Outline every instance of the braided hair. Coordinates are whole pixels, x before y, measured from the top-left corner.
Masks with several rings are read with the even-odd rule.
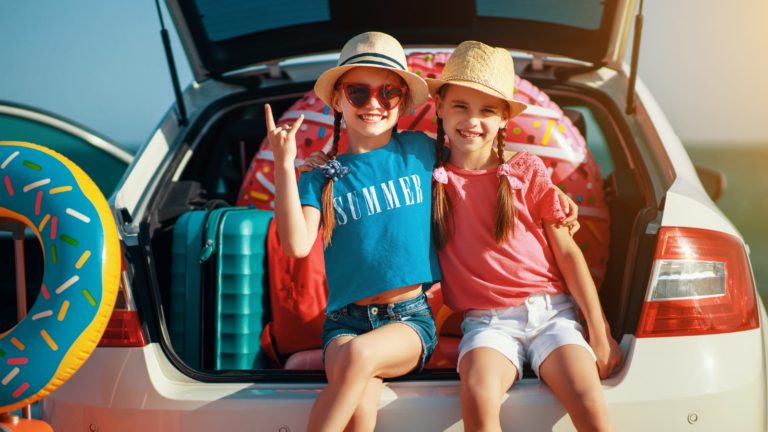
[[[514,197],[514,192],[506,176],[499,176],[499,186],[497,194],[497,208],[495,232],[495,239],[498,244],[502,244],[507,239],[510,234],[514,237],[514,220],[515,216]],[[504,156],[504,140],[506,133],[506,128],[500,128],[496,136],[497,145],[496,150],[499,166],[505,163]]]
[[[452,205],[445,188],[445,184],[432,179],[432,220],[434,240],[439,250],[443,248],[450,237],[452,233],[452,225],[453,221],[452,212]],[[437,132],[435,146],[437,159],[435,168],[439,168],[444,167],[446,161],[445,148],[445,132],[443,126],[443,121],[438,116],[437,123]]]
[[[323,244],[326,246],[330,244],[331,236],[336,224],[335,214],[333,208],[333,187],[334,181],[332,178],[328,178],[322,190],[321,198],[322,206]],[[333,144],[331,150],[326,154],[330,160],[335,160],[338,153],[341,129],[342,112],[334,111],[334,129]]]

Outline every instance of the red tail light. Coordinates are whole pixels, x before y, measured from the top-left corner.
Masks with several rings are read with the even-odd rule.
[[[637,330],[637,337],[654,337],[699,335],[742,331],[757,328],[759,324],[754,282],[743,244],[738,238],[720,232],[690,228],[667,228],[660,229],[651,280]]]
[[[142,347],[147,345],[137,311],[119,309],[115,309],[112,314],[106,329],[99,344],[100,347]]]
[[[124,262],[122,262],[122,269],[121,280],[115,307],[102,337],[99,343],[98,347],[142,347],[147,345],[146,339],[141,325],[141,321],[130,296],[129,285]]]

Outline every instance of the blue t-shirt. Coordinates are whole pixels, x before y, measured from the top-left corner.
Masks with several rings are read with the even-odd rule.
[[[393,134],[389,144],[370,152],[358,154],[341,154],[337,158],[342,165],[350,168],[350,173],[334,183],[333,199],[336,221],[330,244],[325,250],[325,262],[329,293],[327,312],[331,312],[356,301],[396,288],[421,283],[430,283],[441,278],[437,254],[431,235],[431,176],[436,159],[434,141],[422,132],[402,132]],[[326,180],[321,171],[315,170],[301,174],[299,181],[299,194],[301,204],[321,209],[321,192]]]

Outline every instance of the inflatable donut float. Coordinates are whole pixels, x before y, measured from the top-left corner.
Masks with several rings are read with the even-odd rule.
[[[0,219],[11,220],[23,224],[37,236],[43,251],[44,271],[40,293],[26,316],[11,329],[0,335],[0,413],[7,412],[37,401],[53,391],[77,371],[97,345],[110,317],[116,299],[120,275],[120,249],[117,231],[109,206],[94,182],[75,164],[56,152],[34,144],[18,142],[0,142]]]
[[[603,177],[580,132],[558,106],[543,92],[527,80],[517,77],[515,98],[530,105],[526,111],[508,122],[506,144],[507,149],[518,151],[524,150],[540,156],[546,165],[554,183],[578,204],[581,228],[574,237],[584,254],[597,287],[601,286],[605,273],[608,255],[609,237],[609,212],[603,196]],[[311,90],[291,106],[276,123],[293,122],[301,113],[306,116],[296,136],[299,162],[316,150],[328,151],[332,145],[333,117],[329,108]],[[257,208],[272,210],[274,204],[273,155],[265,138],[250,166],[239,194],[237,205],[253,205]],[[429,100],[403,116],[398,123],[399,130],[421,130],[434,137],[436,130],[436,119],[433,100]],[[425,78],[437,78],[451,53],[412,53],[407,57],[409,69]],[[345,151],[347,134],[341,134],[340,151]]]

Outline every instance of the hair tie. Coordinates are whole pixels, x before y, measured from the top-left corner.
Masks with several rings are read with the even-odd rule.
[[[504,164],[499,165],[497,169],[497,175],[498,177],[505,176],[509,176],[513,174],[513,169],[511,165],[507,163],[502,163]]]
[[[342,165],[337,159],[333,159],[328,161],[323,165],[315,164],[311,165],[316,169],[321,170],[325,178],[330,179],[334,181],[338,181],[345,176],[350,172],[350,168]]]
[[[435,181],[442,184],[447,184],[448,182],[448,175],[446,170],[445,170],[444,166],[439,166],[433,170],[432,176]]]

